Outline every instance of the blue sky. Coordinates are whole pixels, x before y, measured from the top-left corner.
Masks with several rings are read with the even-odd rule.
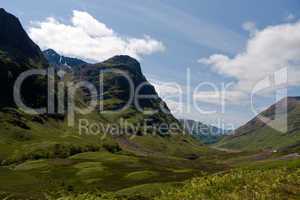
[[[251,39],[256,37],[251,35],[251,31],[261,32],[269,27],[275,27],[285,24],[296,24],[300,18],[300,2],[296,0],[230,0],[226,1],[220,0],[191,0],[187,1],[165,0],[99,0],[95,1],[87,0],[56,0],[48,1],[28,0],[24,1],[10,0],[2,0],[0,6],[19,17],[28,33],[31,27],[40,28],[34,23],[45,22],[47,17],[51,17],[61,24],[69,25],[74,10],[87,13],[116,33],[114,37],[143,39],[150,43],[146,38],[150,36],[153,42],[159,41],[164,47],[152,42],[151,50],[146,49],[138,54],[145,76],[158,87],[167,82],[175,82],[181,86],[184,107],[190,104],[187,95],[192,95],[187,89],[187,69],[189,69],[191,79],[189,84],[193,90],[199,83],[208,82],[215,84],[219,89],[223,83],[232,82],[237,85],[233,94],[240,92],[242,86],[236,83],[248,79],[237,72],[227,73],[225,69],[231,70],[230,66],[239,63],[246,68],[250,66],[234,58],[246,51],[246,46]],[[188,111],[184,109],[179,112],[173,112],[179,117],[190,118],[208,123],[212,123],[219,126],[218,121],[223,121],[236,127],[244,123],[255,115],[250,109],[250,105],[242,101],[226,105],[225,113],[202,114],[194,110]],[[262,108],[274,102],[274,95],[270,94],[258,97],[257,104]],[[211,102],[199,101],[199,106],[205,110],[220,110],[220,105]],[[222,63],[209,57],[218,54],[223,55],[233,60],[228,62],[222,58]],[[299,95],[299,89],[297,83],[289,88],[289,95]],[[158,90],[165,96],[173,88],[163,87]],[[170,97],[168,101],[178,107],[178,98]],[[212,87],[203,87],[203,91],[210,91]],[[253,54],[249,53],[244,60],[249,60]],[[44,43],[35,36],[34,40],[38,43]],[[295,25],[291,27],[291,31],[298,31]],[[76,55],[64,49],[65,54]],[[276,35],[277,28],[269,31]],[[265,69],[269,72],[273,72],[271,67]],[[245,69],[245,73],[252,73],[253,71]],[[292,57],[289,61],[299,62]],[[198,61],[207,58],[206,62]],[[286,30],[283,26],[278,30]],[[274,72],[279,69],[274,67]],[[295,54],[299,53],[296,48]],[[249,26],[245,27],[247,21]],[[251,81],[258,81],[252,78]],[[291,66],[296,68],[300,66]]]

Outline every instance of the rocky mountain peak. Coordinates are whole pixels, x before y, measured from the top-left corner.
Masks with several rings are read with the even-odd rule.
[[[121,66],[125,66],[129,68],[131,70],[136,72],[140,74],[142,74],[142,72],[140,64],[137,60],[129,56],[125,55],[117,55],[119,56],[115,56],[103,62],[104,64],[113,66],[114,67]]]

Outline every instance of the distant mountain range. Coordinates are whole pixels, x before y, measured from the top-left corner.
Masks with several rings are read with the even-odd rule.
[[[291,146],[299,145],[300,141],[300,97],[287,97],[276,103],[261,113],[256,117],[247,123],[243,126],[235,130],[235,134],[228,136],[219,142],[216,146],[223,148],[245,150],[252,150],[269,149],[276,150],[284,148]],[[287,130],[283,132],[279,130],[285,126],[284,122],[285,117],[287,117]],[[265,120],[261,120],[262,116]]]
[[[231,131],[224,130],[214,126],[203,124],[203,123],[192,120],[180,119],[181,124],[183,125],[184,129],[188,131],[191,135],[199,140],[205,144],[212,144],[216,143],[226,136],[225,135],[229,133]]]

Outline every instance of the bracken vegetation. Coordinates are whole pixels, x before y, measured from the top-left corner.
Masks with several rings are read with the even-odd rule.
[[[156,200],[272,200],[295,199],[299,199],[300,195],[300,169],[289,169],[283,168],[281,169],[259,169],[255,170],[245,169],[233,170],[229,172],[196,178],[188,182],[182,188],[174,187],[166,191],[162,191],[160,196],[153,198]],[[108,193],[107,194],[91,195],[93,194],[66,195],[55,200],[122,200],[129,199],[133,200],[148,199],[137,196],[129,198],[125,196],[119,196]]]
[[[235,170],[225,174],[221,173],[216,175],[197,178],[186,184],[182,189],[164,192],[162,196],[155,200],[172,200],[176,199],[181,200],[207,200],[205,199],[214,200],[254,200],[269,200],[296,199],[300,197],[300,170],[277,169],[273,170],[252,170],[243,169],[239,170]]]

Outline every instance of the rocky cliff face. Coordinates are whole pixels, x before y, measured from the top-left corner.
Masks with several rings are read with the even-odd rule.
[[[18,76],[23,72],[27,70],[32,69],[47,68],[48,64],[42,53],[40,49],[27,35],[18,19],[14,16],[8,13],[4,9],[0,9],[0,79],[0,89],[1,93],[0,106],[13,106],[13,89],[14,83]],[[41,78],[29,78],[23,85],[23,96],[25,101],[29,104],[33,106],[37,106],[45,103],[45,94],[46,82]]]
[[[82,65],[74,70],[74,75],[76,80],[87,81],[93,84],[97,88],[99,96],[98,95],[99,102],[101,102],[103,106],[103,111],[114,111],[122,109],[117,115],[118,117],[127,119],[137,125],[143,123],[147,120],[148,125],[156,125],[164,123],[168,124],[175,123],[181,126],[175,118],[174,118],[166,104],[158,95],[154,88],[147,80],[143,74],[139,62],[133,58],[123,55],[110,58],[102,63]],[[129,105],[124,111],[123,108],[128,104]],[[152,114],[145,114],[145,112],[152,112]],[[100,81],[100,77],[102,77],[102,81]],[[145,98],[141,96],[149,96]],[[87,97],[90,94],[86,93]]]

